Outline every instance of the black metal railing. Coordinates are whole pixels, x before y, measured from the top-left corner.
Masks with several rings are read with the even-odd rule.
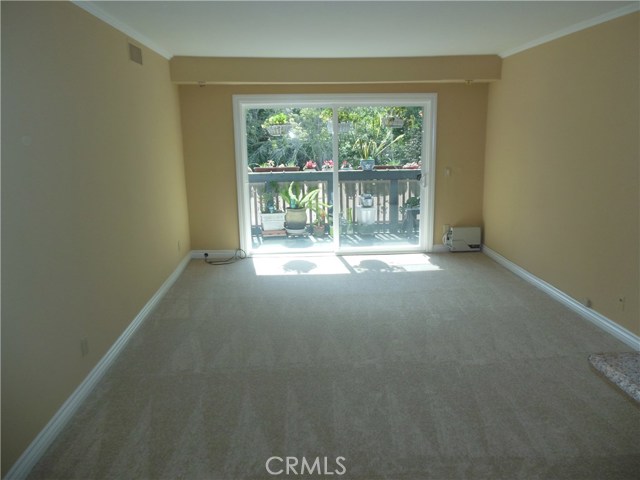
[[[375,219],[372,233],[412,233],[417,229],[416,210],[408,199],[419,196],[419,187],[420,170],[407,169],[362,171],[358,170],[340,170],[339,175],[340,209],[343,221],[359,225],[359,197],[364,194],[372,194]],[[284,211],[286,207],[282,198],[277,192],[288,187],[292,181],[299,182],[305,192],[313,188],[320,188],[319,201],[331,205],[333,201],[334,184],[332,171],[301,171],[299,172],[253,172],[248,174],[250,187],[250,207],[252,231],[259,232],[261,223],[260,212],[266,209],[270,200],[276,210]],[[315,213],[308,210],[308,223],[315,222]]]

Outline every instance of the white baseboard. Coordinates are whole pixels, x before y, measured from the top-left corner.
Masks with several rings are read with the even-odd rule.
[[[207,253],[210,259],[218,259],[231,258],[236,254],[237,250],[191,250],[191,259],[204,259],[204,254]],[[426,253],[449,253],[450,251],[445,245],[439,244],[434,244],[431,249]],[[319,253],[309,252],[305,252],[304,255],[309,255],[313,256],[318,255],[332,255],[332,252],[325,252]],[[295,254],[302,254],[299,252],[291,252]],[[288,255],[290,253],[284,253],[284,255]],[[270,255],[270,253],[266,253],[265,255]]]
[[[483,245],[482,252],[512,272],[546,293],[597,326],[626,344],[636,351],[640,351],[640,337],[631,332],[603,315],[585,306],[576,300],[550,284],[544,281],[502,256],[488,247]]]
[[[133,334],[151,312],[184,270],[191,259],[190,255],[186,255],[174,271],[145,305],[125,330],[82,382],[64,403],[39,434],[35,438],[4,477],[4,480],[17,480],[24,479],[49,447],[96,385],[101,379]]]

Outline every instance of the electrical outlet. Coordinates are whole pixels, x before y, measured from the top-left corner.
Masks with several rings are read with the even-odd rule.
[[[88,339],[86,338],[82,338],[80,344],[81,356],[84,357],[86,357],[88,355],[89,351]]]
[[[618,299],[618,300],[620,311],[625,311],[625,306],[626,300],[625,296],[620,296]]]

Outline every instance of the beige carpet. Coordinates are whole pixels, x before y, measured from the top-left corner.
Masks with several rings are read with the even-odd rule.
[[[317,257],[254,262],[250,259],[228,266],[212,266],[193,260],[173,288],[133,338],[110,371],[32,473],[30,479],[234,479],[294,478],[403,479],[637,479],[640,471],[640,409],[592,371],[586,358],[593,352],[623,352],[627,347],[479,253],[420,256],[341,259]],[[327,460],[333,470],[337,456],[344,457],[345,475],[269,475],[264,464],[271,456]]]

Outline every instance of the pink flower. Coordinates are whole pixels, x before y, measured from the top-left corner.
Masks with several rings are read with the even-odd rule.
[[[421,164],[417,162],[413,162],[405,164],[404,164],[402,168],[405,169],[419,169],[421,166]]]
[[[310,160],[308,161],[307,161],[304,167],[304,169],[316,169],[317,165],[315,161]]]

